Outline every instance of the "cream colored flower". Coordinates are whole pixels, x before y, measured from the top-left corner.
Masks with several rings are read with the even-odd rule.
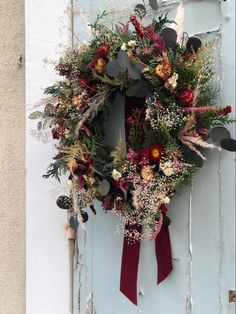
[[[143,178],[144,182],[148,182],[152,180],[154,176],[154,172],[151,166],[149,165],[147,165],[143,167],[141,171],[141,177]]]
[[[163,202],[166,204],[169,204],[170,202],[170,198],[167,196],[163,198]]]
[[[122,174],[118,171],[115,169],[113,169],[112,174],[113,175],[111,175],[114,180],[117,181],[122,177]]]
[[[165,162],[160,162],[160,168],[163,172],[164,169],[172,167],[172,163],[170,160]]]
[[[165,175],[169,177],[170,176],[174,174],[174,169],[172,168],[165,168],[163,171]]]
[[[78,53],[81,54],[85,52],[89,49],[89,47],[86,42],[82,42],[82,44],[81,42],[78,48]]]
[[[175,73],[167,80],[169,81],[167,81],[169,85],[173,90],[176,89],[177,85],[178,75],[179,74]]]
[[[135,48],[136,44],[136,40],[131,40],[128,42],[128,46],[132,48]]]
[[[169,160],[170,161],[162,162],[161,161],[159,168],[160,166],[160,171],[161,169],[166,176],[170,176],[174,174],[174,170],[172,164],[173,163]]]
[[[126,43],[123,43],[121,47],[122,48],[120,49],[125,51],[127,48],[126,47]]]

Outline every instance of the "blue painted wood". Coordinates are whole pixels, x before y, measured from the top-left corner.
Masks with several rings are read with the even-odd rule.
[[[139,303],[137,307],[130,303],[119,291],[120,266],[123,240],[121,234],[114,234],[120,219],[113,213],[105,213],[96,203],[97,215],[91,214],[85,230],[78,229],[78,253],[75,258],[74,285],[74,314],[88,314],[92,313],[103,314],[134,314],[138,313],[149,314],[232,314],[236,311],[234,304],[228,304],[228,289],[235,289],[235,167],[235,155],[224,151],[207,153],[208,160],[195,176],[191,187],[185,187],[180,194],[175,196],[170,206],[169,215],[172,221],[170,230],[173,252],[174,272],[158,287],[155,282],[156,268],[153,243],[149,242],[142,244],[138,283],[139,291]],[[215,57],[216,63],[215,67],[218,74],[221,91],[221,98],[218,104],[233,104],[235,100],[234,81],[232,66],[234,62],[234,36],[227,36],[233,32],[235,19],[234,0],[223,2],[209,0],[201,1],[184,1],[185,16],[184,29],[191,35],[197,34],[204,40],[219,38],[219,45]],[[112,7],[110,0],[89,1],[85,2],[77,0],[77,4],[82,14],[75,19],[75,29],[80,41],[88,40],[89,34],[87,25],[107,6]],[[121,11],[117,19],[117,13],[109,14],[108,25],[114,24],[120,20],[127,20],[137,2],[130,0],[122,0],[113,7],[113,11]],[[168,11],[171,18],[175,17],[178,1],[161,1],[159,14]],[[114,115],[117,119],[109,140],[116,142],[117,137],[123,132],[121,112],[119,117],[114,110]],[[93,292],[94,311],[86,310],[87,298]],[[149,20],[156,14],[149,10]],[[230,126],[232,134],[235,127]]]

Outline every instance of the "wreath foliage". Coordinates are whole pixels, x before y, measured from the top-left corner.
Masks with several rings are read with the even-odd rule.
[[[149,25],[145,26],[133,15],[126,24],[118,24],[113,30],[100,23],[100,17],[91,27],[94,37],[88,44],[80,44],[79,49],[68,49],[56,67],[56,72],[64,78],[46,89],[44,94],[49,95],[43,112],[38,111],[31,114],[30,118],[39,119],[38,130],[50,126],[53,139],[57,140],[56,148],[58,152],[44,177],[54,177],[60,180],[60,176],[69,171],[70,196],[61,196],[57,201],[60,207],[69,209],[71,226],[77,229],[77,222],[82,223],[88,219],[88,215],[83,209],[89,206],[96,213],[93,200],[99,200],[105,210],[114,210],[131,228],[125,229],[131,239],[149,238],[164,224],[169,224],[167,213],[167,206],[173,196],[187,181],[195,170],[200,167],[205,159],[204,150],[218,147],[219,138],[213,135],[224,125],[234,121],[229,116],[231,106],[223,107],[217,105],[218,91],[213,86],[214,74],[212,70],[213,52],[216,46],[216,41],[203,44],[196,37],[189,38],[186,44],[178,40],[176,32],[166,25],[170,22],[166,15],[160,17]],[[114,148],[107,145],[104,124],[109,118],[109,113],[113,106],[117,104],[117,98],[124,102],[127,110],[125,120],[126,138],[119,137]],[[132,229],[132,225],[146,225],[145,231],[141,234]],[[231,150],[223,139],[222,146]]]

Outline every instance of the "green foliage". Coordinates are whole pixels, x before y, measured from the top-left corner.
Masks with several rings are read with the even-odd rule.
[[[52,163],[48,166],[46,174],[43,175],[43,178],[55,177],[60,183],[60,178],[63,174],[64,176],[68,170],[67,165],[67,164],[63,159],[59,159]]]
[[[165,14],[163,14],[156,19],[158,20],[154,19],[153,20],[153,24],[155,31],[156,32],[160,34],[164,27],[165,29],[166,25],[167,24],[171,24],[176,22],[173,20],[169,20],[168,17],[168,13]]]

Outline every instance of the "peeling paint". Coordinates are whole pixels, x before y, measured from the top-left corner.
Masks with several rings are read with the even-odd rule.
[[[192,292],[192,192],[193,186],[191,181],[189,200],[189,209],[188,216],[189,214],[188,229],[188,246],[189,244],[188,250],[189,254],[188,267],[188,281],[187,286],[186,305],[186,314],[192,314],[193,309]]]
[[[223,255],[222,257],[223,252],[222,251],[223,249],[222,232],[223,215],[222,208],[222,189],[223,191],[221,172],[221,152],[219,152],[219,168],[218,172],[219,178],[219,264],[218,283],[218,289],[219,309],[219,313],[221,314],[223,309],[223,305],[222,286],[222,261]]]
[[[93,294],[94,293],[90,292],[87,298],[87,303],[86,305],[85,314],[96,314],[96,311],[95,306],[93,302]]]

